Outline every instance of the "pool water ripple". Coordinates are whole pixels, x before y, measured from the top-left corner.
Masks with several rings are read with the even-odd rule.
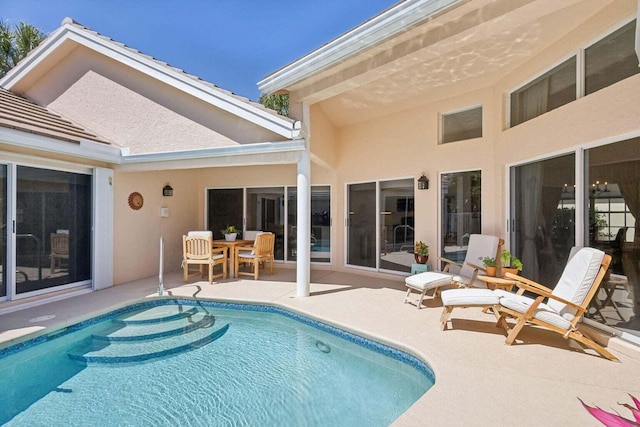
[[[83,336],[104,332],[113,326],[96,323],[76,332],[23,351],[0,353],[0,387],[13,389],[16,393],[0,403],[0,422],[10,426],[62,425],[67,426],[103,425],[157,426],[264,425],[296,426],[301,425],[388,425],[401,414],[433,385],[433,376],[424,374],[428,367],[416,368],[414,357],[393,358],[359,345],[362,338],[344,339],[327,326],[314,327],[311,320],[295,321],[297,315],[273,308],[239,307],[216,303],[208,304],[180,300],[173,310],[203,309],[215,316],[214,330],[229,324],[227,333],[205,346],[151,361],[135,363],[86,365],[70,360],[67,354]],[[27,371],[53,375],[33,396],[30,388],[15,384],[16,375],[27,375]],[[155,313],[137,313],[138,318],[152,318],[156,315],[170,315],[172,310],[164,307],[143,307],[154,309]],[[17,414],[5,414],[10,403],[20,408]],[[329,352],[321,351],[318,341],[331,348]],[[110,322],[116,316],[132,316],[124,312],[104,319]],[[387,354],[398,350],[386,349]],[[381,345],[373,343],[371,349]]]

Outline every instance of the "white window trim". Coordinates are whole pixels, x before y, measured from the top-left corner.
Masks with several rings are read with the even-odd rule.
[[[439,130],[438,143],[441,145],[464,141],[481,138],[484,136],[485,120],[484,108],[482,103],[471,105],[460,108],[439,113]],[[482,108],[481,115],[482,113],[481,127],[482,137],[477,137],[464,139],[452,141],[445,143],[444,140],[444,117],[446,116],[455,114],[472,110],[478,108]]]

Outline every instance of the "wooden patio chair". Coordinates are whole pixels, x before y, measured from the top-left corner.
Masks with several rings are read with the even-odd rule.
[[[269,273],[273,273],[275,234],[268,232],[262,232],[256,236],[254,246],[239,246],[235,247],[235,275],[252,275],[256,281],[259,276],[259,269],[261,263],[269,262]],[[239,266],[240,262],[252,265],[252,271],[249,272],[239,271]]]
[[[183,235],[183,258],[182,265],[184,276],[184,282],[186,283],[190,277],[198,275],[203,278],[204,276],[204,267],[208,265],[209,269],[208,279],[210,284],[212,283],[214,278],[226,278],[227,272],[227,260],[228,248],[224,247],[212,248],[212,232],[191,232],[187,235]],[[222,273],[215,275],[214,270],[216,265],[222,265]],[[198,266],[198,271],[189,273],[189,265],[194,265]]]
[[[410,298],[413,289],[419,293],[419,298],[415,303],[419,309],[426,294],[429,290],[433,290],[433,298],[437,297],[441,287],[453,284],[463,287],[475,285],[478,273],[484,273],[485,269],[478,264],[482,263],[481,259],[485,257],[499,257],[504,241],[495,236],[476,234],[471,234],[469,240],[467,251],[464,262],[461,264],[443,257],[439,260],[445,264],[441,272],[425,272],[410,276],[405,279],[405,283],[407,287],[404,303],[414,303]]]
[[[577,324],[587,310],[591,301],[595,296],[611,262],[611,256],[597,249],[586,247],[578,250],[569,260],[560,279],[553,290],[533,281],[507,272],[506,277],[515,281],[519,289],[517,294],[498,289],[494,291],[486,289],[459,289],[447,290],[442,293],[443,311],[441,318],[441,326],[445,331],[448,318],[454,308],[479,307],[483,308],[490,307],[498,319],[497,325],[501,326],[508,332],[505,344],[512,345],[526,324],[533,324],[560,334],[565,339],[572,339],[594,350],[609,360],[618,361],[615,356],[581,332],[578,328]],[[514,326],[509,325],[507,318],[513,318],[516,322]],[[529,292],[533,297],[525,296],[524,291]]]
[[[63,261],[68,263],[69,257],[69,235],[65,233],[50,233],[50,244],[51,248],[50,259],[50,273],[54,273],[56,269],[61,269]]]

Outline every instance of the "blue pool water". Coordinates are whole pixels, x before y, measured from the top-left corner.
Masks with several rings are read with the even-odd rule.
[[[435,383],[430,368],[411,355],[275,307],[224,303],[158,299],[133,305],[27,342],[0,350],[0,424],[11,426],[154,426],[275,425],[386,426],[405,411]]]

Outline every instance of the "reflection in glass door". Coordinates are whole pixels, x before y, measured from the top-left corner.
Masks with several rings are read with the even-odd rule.
[[[348,215],[347,264],[355,266],[369,267],[376,268],[376,258],[375,254],[376,246],[376,182],[370,183],[354,184],[348,185]]]
[[[331,261],[331,244],[330,231],[331,221],[330,214],[331,210],[330,193],[330,186],[311,186],[311,239],[310,243],[311,249],[310,257],[312,262],[318,262],[327,263]],[[297,261],[297,189],[293,188],[287,188],[288,214],[288,231],[287,235],[288,251],[287,260],[293,261]]]
[[[575,155],[571,154],[513,167],[511,169],[511,210],[510,245],[511,252],[521,259],[523,263],[522,275],[537,282],[550,286],[557,282],[566,264],[570,250],[575,243]]]
[[[640,137],[586,150],[585,155],[585,214],[585,241],[588,246],[595,247],[612,256],[609,276],[605,277],[600,291],[596,296],[596,305],[585,316],[619,329],[626,333],[640,337],[640,232],[638,228],[638,220],[640,213]]]
[[[17,166],[16,227],[16,294],[23,294],[68,284],[91,280],[91,275],[92,177],[87,175],[28,167]]]
[[[208,229],[212,231],[214,239],[224,239],[224,234],[220,231],[225,229],[228,225],[232,225],[239,229],[242,229],[243,219],[243,189],[209,189],[207,192],[207,207]]]
[[[462,263],[465,257],[470,234],[481,233],[481,171],[470,171],[468,172],[446,173],[441,175],[441,204],[442,208],[441,233],[441,256],[453,261]]]
[[[269,187],[267,188],[248,188],[246,191],[247,196],[246,207],[246,230],[252,230],[267,231],[275,234],[275,247],[274,254],[276,260],[284,260],[284,224],[285,219],[284,202],[284,187]]]
[[[380,269],[407,272],[411,272],[411,265],[415,262],[413,253],[414,243],[414,179],[402,179],[398,180],[380,182],[380,224],[381,228],[380,243]]]

